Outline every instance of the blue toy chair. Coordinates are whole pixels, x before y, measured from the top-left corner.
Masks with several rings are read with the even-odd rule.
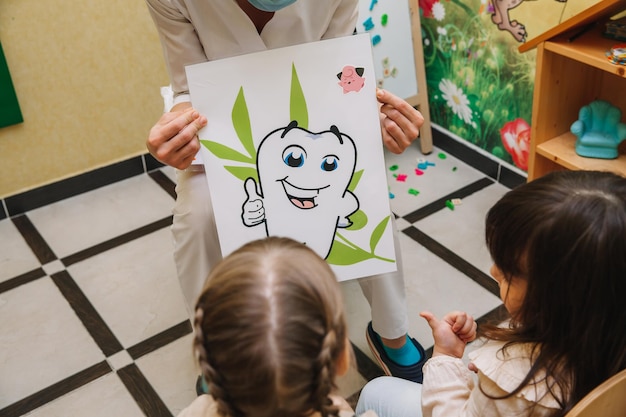
[[[570,129],[577,137],[575,148],[577,154],[584,157],[607,159],[613,159],[618,157],[618,146],[626,137],[626,124],[620,122],[621,118],[621,110],[610,103],[602,100],[596,100],[582,107],[579,112],[579,119],[572,124]]]

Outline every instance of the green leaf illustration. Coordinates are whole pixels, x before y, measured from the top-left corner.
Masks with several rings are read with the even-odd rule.
[[[368,222],[368,218],[365,212],[360,209],[348,217],[352,223],[346,230],[354,231],[359,230],[366,226]]]
[[[386,228],[390,218],[390,216],[387,216],[376,226],[370,238],[370,249],[373,254]]]
[[[231,166],[224,166],[225,169],[237,178],[244,182],[248,178],[254,178],[258,185],[259,182],[257,170],[251,167]]]
[[[308,112],[305,97],[296,71],[295,64],[292,63],[292,74],[290,98],[290,119],[298,122],[298,126],[308,130]]]
[[[348,186],[348,190],[354,193],[354,191],[356,188],[361,178],[364,171],[365,170],[359,170],[354,173]]]
[[[360,248],[353,246],[349,246],[335,239],[330,253],[325,260],[330,264],[335,265],[352,265],[372,258],[372,255]]]
[[[223,160],[228,160],[246,163],[255,164],[255,160],[250,157],[243,154],[231,148],[217,142],[206,140],[200,140],[201,143],[211,152],[217,157]]]
[[[331,251],[325,260],[330,264],[339,265],[350,265],[358,263],[368,259],[377,259],[386,262],[395,263],[393,259],[386,258],[376,255],[373,250],[369,253],[364,250],[347,239],[339,233],[336,233],[331,250]],[[380,236],[374,237],[377,235],[382,235],[382,233],[379,229],[382,224],[386,224],[390,216],[387,216],[377,227],[370,238],[370,242],[376,241],[376,245],[380,239]],[[383,226],[381,230],[385,230]]]
[[[256,149],[253,142],[253,138],[250,123],[249,114],[243,91],[243,87],[240,87],[240,89],[233,107],[231,116],[234,128],[240,141],[253,160],[256,158]]]

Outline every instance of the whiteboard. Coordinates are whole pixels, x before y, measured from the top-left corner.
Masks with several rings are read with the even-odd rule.
[[[378,86],[406,99],[417,95],[418,91],[411,21],[411,15],[408,0],[359,0],[359,15],[356,28],[358,33],[369,33],[372,44],[372,52],[374,60],[374,69]],[[384,24],[384,16],[386,16],[386,24]]]

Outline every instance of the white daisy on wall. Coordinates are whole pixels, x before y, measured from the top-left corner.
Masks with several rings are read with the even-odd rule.
[[[472,112],[469,106],[469,101],[462,89],[457,86],[451,81],[443,78],[439,84],[439,88],[446,103],[458,117],[468,124],[472,124]]]

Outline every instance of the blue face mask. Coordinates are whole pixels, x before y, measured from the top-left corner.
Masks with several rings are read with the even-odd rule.
[[[292,4],[298,0],[248,0],[248,2],[256,8],[260,10],[270,12],[274,12],[286,7]]]

